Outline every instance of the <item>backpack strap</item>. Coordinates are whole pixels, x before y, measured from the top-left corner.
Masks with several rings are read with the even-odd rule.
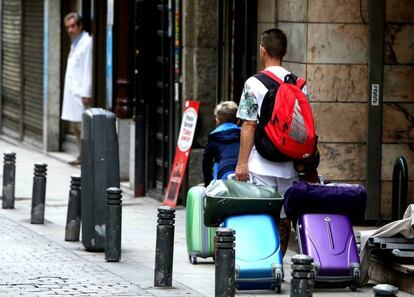
[[[285,76],[284,81],[283,81],[272,72],[267,70],[263,70],[255,75],[254,76],[265,85],[267,89],[273,88],[274,87],[274,83],[281,85],[284,83],[289,83],[294,84],[300,89],[302,89],[306,83],[306,81],[292,73],[289,74]],[[269,77],[272,82],[271,84],[269,81]]]
[[[302,89],[305,85],[306,84],[306,80],[302,79],[303,78],[298,78],[298,79],[296,84],[299,89]]]
[[[270,77],[267,75],[261,72],[258,73],[253,76],[260,81],[268,90],[275,88],[278,86],[278,83]]]
[[[264,70],[259,73],[262,73],[269,77],[274,81],[280,85],[282,85],[284,82],[272,72],[268,70]]]
[[[290,83],[295,85],[300,89],[302,89],[306,83],[307,82],[303,79],[299,77],[292,73],[289,73],[289,74],[285,76],[284,81],[286,83]]]

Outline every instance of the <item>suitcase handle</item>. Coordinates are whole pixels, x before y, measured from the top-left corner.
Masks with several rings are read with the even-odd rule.
[[[232,180],[236,181],[236,178],[235,173],[231,173],[233,174],[229,174],[227,177],[228,180]],[[252,180],[250,173],[249,175],[249,179],[245,182],[249,183],[253,183]]]

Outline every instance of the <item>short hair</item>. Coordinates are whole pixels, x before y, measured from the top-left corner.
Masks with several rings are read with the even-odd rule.
[[[269,29],[263,32],[261,36],[261,45],[266,51],[270,57],[275,58],[282,59],[286,53],[287,45],[287,38],[285,34],[282,30],[274,28],[275,29]]]
[[[73,19],[75,20],[77,25],[82,25],[82,19],[80,15],[76,12],[70,12],[72,13],[68,13],[64,18],[64,22],[65,24],[68,20]]]
[[[214,111],[214,114],[218,120],[222,123],[229,122],[233,122],[234,124],[237,120],[236,113],[237,115],[238,105],[233,101],[223,101],[217,105]]]

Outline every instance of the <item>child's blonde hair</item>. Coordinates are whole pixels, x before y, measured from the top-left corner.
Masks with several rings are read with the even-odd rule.
[[[214,114],[218,120],[222,123],[229,122],[236,123],[237,119],[236,114],[237,114],[238,106],[234,101],[221,101],[216,107],[214,111]]]

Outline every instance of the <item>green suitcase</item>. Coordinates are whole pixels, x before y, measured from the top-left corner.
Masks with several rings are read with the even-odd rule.
[[[204,223],[204,209],[205,187],[201,186],[194,186],[187,192],[186,209],[186,234],[187,250],[190,262],[193,264],[197,264],[197,257],[205,258],[212,257],[214,258],[214,239],[216,228],[206,227]]]

